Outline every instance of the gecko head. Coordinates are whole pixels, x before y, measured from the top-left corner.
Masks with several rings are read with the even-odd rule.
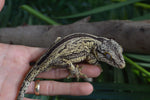
[[[105,62],[112,66],[116,67],[121,69],[125,67],[125,62],[123,56],[123,50],[121,46],[115,41],[112,39],[103,38],[103,40],[101,44],[97,46],[95,55],[99,62],[100,61]]]

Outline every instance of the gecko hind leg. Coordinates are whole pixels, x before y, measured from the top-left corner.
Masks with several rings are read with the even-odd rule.
[[[83,68],[78,65],[74,66],[76,65],[72,65],[74,64],[70,61],[66,60],[64,60],[69,66],[69,68],[68,68],[70,72],[71,73],[67,76],[67,80],[68,79],[74,76],[74,74],[77,79],[78,82],[80,78],[80,76],[82,76],[87,79],[88,77],[80,71],[83,70],[81,69]]]

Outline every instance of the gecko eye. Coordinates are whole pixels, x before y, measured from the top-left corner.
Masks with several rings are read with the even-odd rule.
[[[105,52],[104,55],[105,55],[107,59],[112,59],[111,55],[107,52]]]

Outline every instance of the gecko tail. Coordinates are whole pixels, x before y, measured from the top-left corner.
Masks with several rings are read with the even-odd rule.
[[[47,69],[47,66],[45,65],[41,66],[43,65],[38,64],[40,65],[37,64],[42,60],[37,61],[37,62],[30,70],[24,79],[23,83],[22,84],[18,95],[17,100],[23,100],[24,96],[24,94],[25,94],[27,89],[30,84],[35,78],[36,76]],[[43,66],[46,66],[46,67],[43,68]]]
[[[25,94],[27,89],[30,84],[35,78],[39,73],[40,72],[36,69],[32,68],[26,76],[20,88],[19,94],[18,95],[17,100],[23,100],[24,96],[24,94]]]
[[[19,92],[17,99],[18,100],[23,100],[24,96],[25,93],[27,89],[30,84],[30,82],[25,80],[24,80]]]

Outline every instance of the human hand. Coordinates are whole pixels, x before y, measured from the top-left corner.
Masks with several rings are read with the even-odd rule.
[[[0,0],[0,11],[1,11],[4,5],[5,0]]]
[[[19,88],[24,78],[26,73],[28,72],[31,67],[29,64],[32,61],[36,61],[45,51],[45,49],[39,48],[30,47],[18,45],[12,45],[4,44],[0,43],[0,100],[15,100],[18,94]],[[93,87],[90,83],[86,82],[70,82],[70,83],[51,81],[40,81],[40,94],[43,95],[72,95],[76,96],[83,95],[88,95],[93,92]],[[53,69],[47,72],[44,72],[37,76],[39,78],[55,79],[59,79],[66,78],[69,73],[68,72],[66,69]],[[91,65],[87,65],[83,64],[83,68],[82,72],[88,76],[89,77],[96,77],[100,74],[101,70],[99,67]],[[34,82],[32,82],[29,87],[27,91],[27,93],[29,93],[33,94],[34,92]],[[24,100],[34,100],[32,99],[24,98]]]

